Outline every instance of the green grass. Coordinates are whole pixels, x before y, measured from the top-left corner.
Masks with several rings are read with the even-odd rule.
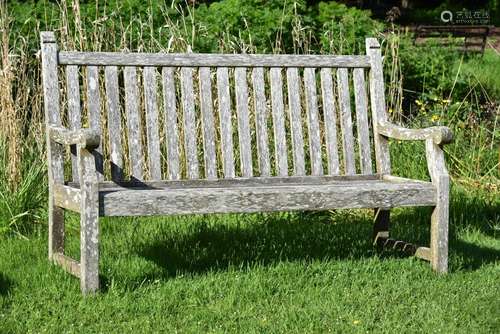
[[[393,332],[498,333],[500,310],[500,202],[498,195],[454,185],[451,210],[450,255],[450,275],[436,276],[425,262],[391,253],[378,254],[370,244],[371,212],[367,210],[330,212],[310,214],[224,215],[129,219],[103,219],[101,225],[102,238],[100,263],[102,292],[95,297],[81,298],[78,281],[46,260],[46,234],[33,235],[29,241],[18,238],[3,238],[0,243],[0,333],[20,332],[211,332]],[[394,210],[394,236],[424,244],[428,242],[429,208]],[[78,218],[70,215],[67,225],[67,250],[73,256],[78,256]]]
[[[490,94],[490,98],[494,99],[496,98],[500,98],[500,55],[494,50],[489,49],[485,51],[484,55],[473,57],[462,64],[462,70],[465,75],[476,79],[479,84]],[[455,64],[455,69],[460,65]]]

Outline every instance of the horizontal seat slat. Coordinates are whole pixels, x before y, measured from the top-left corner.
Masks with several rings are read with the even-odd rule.
[[[405,206],[419,206],[436,205],[436,188],[430,183],[416,182],[393,182],[381,180],[368,180],[343,182],[339,181],[319,183],[283,184],[252,185],[232,187],[228,186],[214,187],[206,186],[191,188],[145,189],[130,189],[99,191],[100,216],[140,216],[170,214],[189,214],[238,212],[242,213],[278,211],[311,210],[321,210],[345,208],[375,208],[380,207],[387,208]]]
[[[370,67],[369,57],[361,55],[285,55],[257,54],[213,54],[191,53],[187,54],[161,53],[132,53],[110,52],[85,52],[61,51],[58,55],[58,63],[61,65],[92,65],[141,66],[161,66],[218,67],[321,67]]]
[[[227,187],[272,185],[291,184],[319,184],[327,182],[360,182],[383,179],[380,175],[376,174],[368,175],[361,175],[356,175],[313,176],[297,176],[275,177],[255,177],[247,178],[241,177],[221,179],[204,179],[190,180],[186,179],[180,180],[142,181],[138,180],[114,182],[115,181],[104,181],[99,183],[99,189],[103,191],[106,190],[122,190],[125,188],[136,189],[134,188],[151,189],[190,188],[197,187]],[[395,180],[387,179],[387,181],[396,182],[420,182],[429,183],[424,181],[419,181],[402,178],[396,178]],[[68,182],[67,186],[75,189],[79,188],[79,182]],[[384,175],[384,180],[388,175]]]

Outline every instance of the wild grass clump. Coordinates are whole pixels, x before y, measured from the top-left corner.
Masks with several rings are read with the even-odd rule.
[[[21,160],[19,172],[19,181],[13,190],[8,182],[8,169],[4,168],[0,168],[0,235],[7,234],[14,234],[25,237],[35,230],[38,226],[46,224],[47,188],[47,181],[45,155],[43,147],[39,144],[27,143],[23,143]],[[5,140],[0,141],[0,166],[8,166],[9,152],[6,148]]]

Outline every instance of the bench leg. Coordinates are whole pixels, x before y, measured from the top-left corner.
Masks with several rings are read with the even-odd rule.
[[[83,294],[91,294],[96,292],[99,288],[99,215],[99,208],[98,185],[95,169],[95,161],[91,152],[85,149],[81,149],[79,153],[79,166],[81,190],[81,196],[80,257],[80,280],[81,290]]]
[[[448,270],[448,235],[449,213],[449,178],[447,175],[439,176],[437,195],[437,204],[433,211],[431,218],[430,258],[432,269],[439,273],[446,273]]]
[[[83,189],[82,210],[81,215],[80,250],[81,254],[80,265],[80,278],[81,290],[83,294],[95,293],[99,288],[99,270],[98,266],[99,262],[99,238],[97,190],[97,185],[88,185]]]
[[[373,238],[373,245],[379,247],[383,247],[385,241],[389,238],[390,216],[390,210],[382,209],[378,208],[374,210],[375,216],[374,215]]]
[[[54,201],[52,193],[50,193],[49,196],[48,229],[49,227],[48,236],[48,254],[49,260],[53,260],[53,258],[55,253],[63,253],[64,249],[64,209],[60,207],[54,205]]]

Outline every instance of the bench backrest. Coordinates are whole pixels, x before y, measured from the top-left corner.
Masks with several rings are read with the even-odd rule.
[[[302,55],[182,54],[75,52],[58,52],[53,33],[42,33],[42,56],[46,117],[49,124],[64,125],[70,128],[92,127],[100,131],[102,144],[96,153],[97,167],[102,179],[122,180],[133,179],[139,180],[221,178],[267,176],[340,175],[373,174],[372,143],[374,139],[378,173],[388,172],[389,164],[386,144],[382,136],[373,136],[371,121],[385,118],[384,89],[379,45],[375,39],[367,39],[367,55],[346,56]],[[62,163],[60,148],[49,142],[52,167]],[[77,163],[74,155],[72,178],[77,181]],[[61,180],[62,176],[52,175],[55,180]]]

